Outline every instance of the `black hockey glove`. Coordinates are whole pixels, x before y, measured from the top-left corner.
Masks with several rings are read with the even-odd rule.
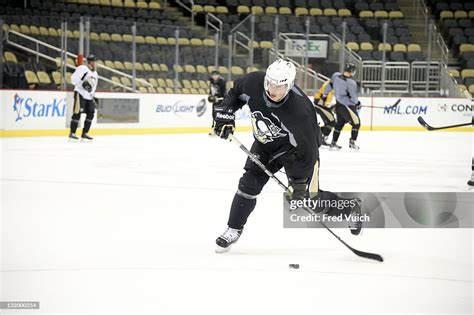
[[[361,102],[360,104],[360,100],[356,105],[355,103],[355,107],[358,112],[362,107]]]
[[[208,98],[208,102],[213,103],[216,101],[216,97],[211,95],[209,95]]]
[[[233,134],[235,127],[235,116],[233,112],[227,112],[222,109],[223,108],[219,108],[217,109],[216,110],[216,115],[214,121],[215,121],[214,126],[214,131],[216,135],[223,139],[227,139],[231,133],[232,134]]]
[[[301,179],[294,179],[290,178],[289,181],[289,196],[290,200],[303,200],[307,195],[307,178]]]
[[[92,91],[92,87],[90,83],[88,81],[84,81],[82,85],[82,86],[87,92],[91,92]]]
[[[92,101],[95,109],[98,109],[99,100],[95,97],[93,97]]]

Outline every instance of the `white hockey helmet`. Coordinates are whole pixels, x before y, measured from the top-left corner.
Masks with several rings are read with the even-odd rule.
[[[291,89],[294,85],[296,75],[296,71],[295,66],[290,62],[282,59],[278,59],[274,62],[267,68],[264,83],[264,88],[267,92],[270,85],[278,86],[282,85],[286,85],[286,92],[284,96],[286,96]]]

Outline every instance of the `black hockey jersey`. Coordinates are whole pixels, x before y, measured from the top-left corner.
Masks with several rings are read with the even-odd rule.
[[[214,96],[218,98],[222,98],[225,96],[226,90],[226,81],[221,77],[218,79],[220,80],[214,81],[211,77],[210,82],[210,91],[209,95],[210,95]]]
[[[308,173],[312,171],[314,165],[319,156],[318,148],[321,142],[321,132],[317,122],[316,112],[311,101],[300,88],[295,85],[283,100],[277,103],[272,102],[264,90],[264,72],[253,72],[234,82],[234,87],[229,90],[222,104],[224,110],[235,112],[247,103],[250,109],[254,138],[263,146],[264,150],[270,153],[275,159],[291,150],[296,150],[297,158],[293,166],[289,176],[296,178],[302,178],[313,175]]]

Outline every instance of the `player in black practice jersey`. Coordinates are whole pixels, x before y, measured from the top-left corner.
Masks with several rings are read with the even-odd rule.
[[[213,123],[209,135],[213,135],[212,129],[214,128],[215,108],[220,105],[225,95],[226,91],[226,81],[220,75],[219,70],[213,70],[211,74],[210,81],[210,89],[208,99],[209,102],[212,103],[212,113]]]
[[[336,120],[334,112],[334,106],[331,104],[334,92],[332,89],[327,95],[324,95],[324,90],[325,92],[327,85],[332,84],[329,79],[322,86],[314,95],[314,106],[316,111],[324,122],[322,129],[323,138],[322,145],[329,146],[327,140],[336,123]]]
[[[253,72],[235,81],[234,87],[229,90],[220,107],[216,108],[215,133],[222,138],[226,139],[234,130],[235,124],[235,117],[234,112],[248,104],[251,112],[251,118],[255,140],[250,150],[273,173],[284,167],[292,192],[289,198],[296,199],[302,199],[308,196],[330,200],[343,199],[332,193],[319,190],[318,181],[319,153],[318,148],[321,143],[321,132],[317,122],[315,110],[310,100],[298,86],[294,85],[296,71],[292,63],[279,59],[269,66],[266,72]],[[221,252],[227,251],[233,243],[237,241],[250,214],[256,206],[256,199],[269,178],[260,168],[248,158],[244,168],[245,172],[241,178],[231,206],[227,229],[216,241],[218,247],[216,251]],[[356,201],[354,208],[348,210],[355,216],[360,215],[360,200]],[[331,215],[341,214],[341,210],[333,209],[317,209],[317,211],[324,211]],[[351,229],[352,234],[359,234],[362,223],[358,222]]]

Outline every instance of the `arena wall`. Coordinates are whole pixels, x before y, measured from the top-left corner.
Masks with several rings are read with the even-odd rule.
[[[191,133],[208,132],[211,124],[211,106],[207,101],[207,95],[113,93],[96,93],[97,98],[109,100],[107,110],[100,110],[94,120],[91,134],[148,134],[171,133]],[[401,98],[391,97],[361,97],[361,102],[364,106],[361,111],[362,130],[399,131],[419,131],[424,130],[417,121],[417,117],[421,116],[432,125],[437,126],[471,122],[474,104],[471,100],[455,98],[433,98],[413,97]],[[43,136],[66,135],[73,104],[73,92],[17,90],[1,90],[0,95],[1,107],[0,136]],[[251,128],[249,109],[245,107],[236,115],[238,129],[247,131]],[[457,128],[452,131],[472,131],[474,128]],[[98,115],[108,122],[97,122]],[[139,112],[128,112],[130,108],[135,108]],[[136,107],[125,105],[127,100]],[[112,100],[119,100],[117,106],[109,105],[116,103]]]

